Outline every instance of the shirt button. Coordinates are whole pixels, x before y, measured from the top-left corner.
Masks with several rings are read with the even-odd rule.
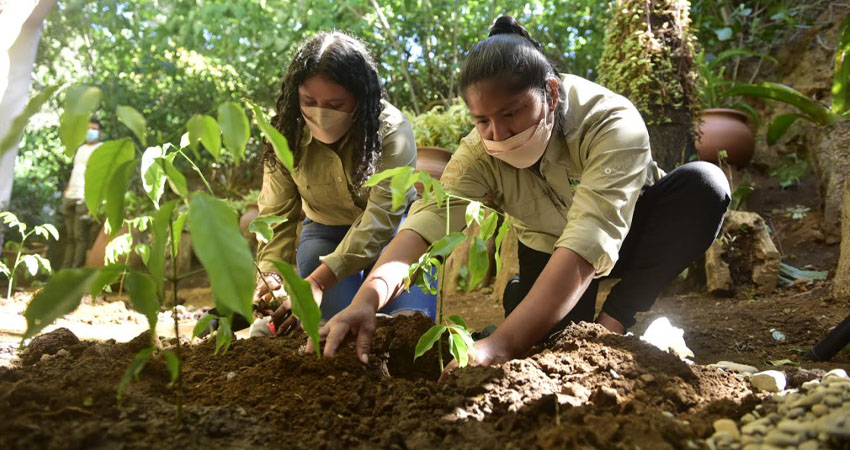
[[[606,175],[610,175],[612,173],[612,169],[608,168],[606,168],[605,167],[604,172]]]
[[[341,177],[337,177],[337,181],[340,182],[342,182],[342,178]]]

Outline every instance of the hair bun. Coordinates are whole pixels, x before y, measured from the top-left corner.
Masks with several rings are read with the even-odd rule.
[[[506,15],[498,18],[490,28],[489,36],[493,36],[501,34],[515,34],[524,38],[532,44],[533,46],[542,51],[542,45],[532,38],[531,37],[526,29],[522,26],[512,17]]]

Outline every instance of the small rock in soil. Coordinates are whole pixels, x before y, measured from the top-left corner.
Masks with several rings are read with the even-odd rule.
[[[29,366],[42,359],[42,355],[52,355],[63,349],[67,349],[79,343],[79,339],[69,330],[63,327],[55,330],[49,333],[40,335],[34,338],[27,347],[21,354],[21,359],[24,366]]]
[[[753,386],[761,391],[772,392],[778,392],[785,389],[786,383],[785,373],[774,370],[763,371],[752,376],[750,380]]]

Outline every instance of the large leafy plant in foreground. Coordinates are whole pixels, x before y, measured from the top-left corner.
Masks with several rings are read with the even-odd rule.
[[[140,351],[126,371],[118,389],[119,402],[130,381],[139,375],[149,359],[162,355],[169,370],[172,384],[177,384],[178,419],[181,415],[182,386],[177,306],[178,281],[195,273],[177,274],[177,262],[179,256],[181,235],[187,227],[194,251],[209,277],[217,311],[219,327],[216,333],[216,351],[226,351],[232,340],[231,323],[235,313],[252,320],[252,299],[257,268],[247,242],[241,233],[235,212],[225,201],[217,198],[193,159],[187,153],[188,149],[197,157],[202,146],[218,161],[227,154],[237,164],[243,162],[251,124],[239,103],[228,102],[219,106],[217,118],[205,115],[194,115],[187,123],[187,131],[177,146],[167,142],[147,147],[149,137],[160,134],[148,132],[144,116],[130,106],[119,106],[115,113],[136,137],[106,141],[93,152],[85,172],[85,202],[92,214],[104,210],[106,218],[105,227],[113,238],[134,223],[137,229],[150,229],[150,241],[125,246],[128,253],[131,247],[141,255],[145,265],[144,270],[113,262],[103,267],[62,270],[53,276],[42,291],[36,294],[25,312],[27,327],[22,344],[60,317],[75,310],[85,294],[98,295],[108,286],[120,281],[129,294],[132,306],[147,318],[151,332],[151,344]],[[84,138],[89,117],[99,104],[100,91],[95,87],[75,86],[66,90],[66,110],[60,121],[59,132],[67,154],[72,156]],[[308,333],[318,333],[318,321],[311,307],[318,309],[308,288],[306,299],[301,289],[291,289],[300,279],[287,277],[294,309]],[[149,218],[127,218],[125,195],[133,179],[140,179],[144,190],[156,210]],[[286,141],[280,133],[270,125],[256,105],[251,105],[260,130],[286,168],[292,171],[292,156]],[[177,344],[175,350],[162,350],[158,343],[156,329],[159,313],[165,303],[169,286]],[[191,191],[184,174],[177,168],[179,160],[195,171],[205,187],[205,191]],[[213,317],[209,316],[195,326],[195,335],[205,328]],[[276,218],[264,218],[273,224]]]

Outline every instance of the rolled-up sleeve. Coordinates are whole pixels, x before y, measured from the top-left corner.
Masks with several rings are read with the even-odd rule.
[[[335,250],[321,259],[331,270],[339,280],[356,273],[375,261],[383,248],[387,245],[402,219],[407,206],[413,199],[415,192],[411,187],[404,206],[395,211],[392,210],[392,195],[388,179],[371,188],[364,212],[358,217]],[[383,152],[378,171],[404,166],[416,166],[416,150],[413,132],[409,123],[405,120],[381,139]]]
[[[585,162],[567,219],[567,224],[555,247],[565,247],[573,250],[593,265],[597,276],[605,276],[612,270],[618,258],[619,250],[629,230],[636,203],[646,181],[647,171],[652,162],[647,129],[639,113],[632,106],[623,107],[613,110],[585,135],[580,147],[581,155]]]
[[[301,207],[301,198],[298,192],[297,187],[289,171],[279,166],[273,169],[264,168],[263,185],[258,199],[259,217],[273,215],[283,217],[286,221],[273,226],[274,236],[266,243],[259,242],[257,254],[258,264],[262,272],[279,272],[272,261],[280,261],[295,264],[295,246],[298,221],[300,217]]]
[[[487,176],[488,172],[484,166],[484,162],[477,158],[473,149],[463,140],[447,165],[440,180],[446,193],[452,194],[470,200],[483,201],[491,191]],[[401,228],[411,230],[417,233],[430,244],[440,239],[446,235],[446,204],[438,205],[436,199],[432,197],[425,201],[419,200],[412,205],[410,213]],[[449,202],[450,223],[449,232],[460,231],[466,227],[465,218],[465,213],[468,202],[452,198]]]

